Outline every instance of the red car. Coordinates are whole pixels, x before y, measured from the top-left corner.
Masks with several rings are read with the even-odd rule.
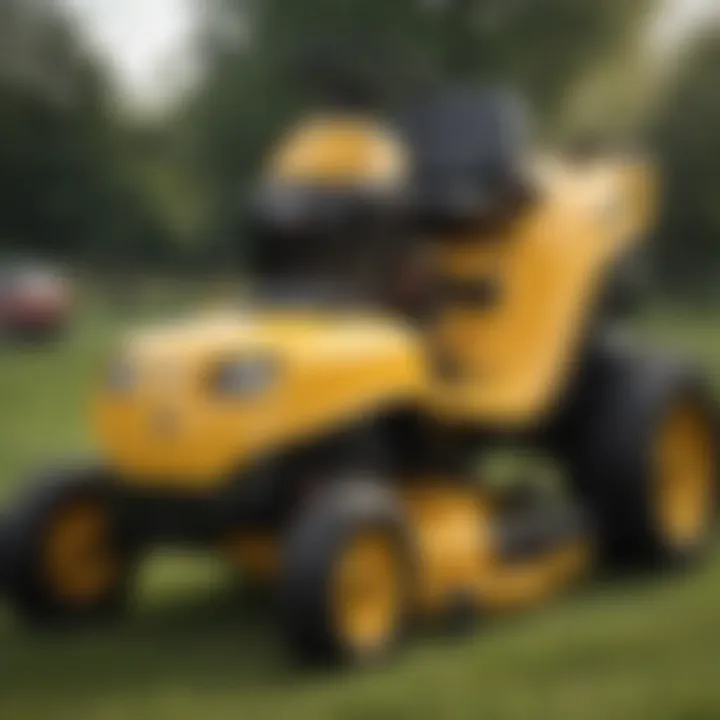
[[[15,263],[0,265],[0,335],[7,337],[40,338],[55,336],[65,328],[72,310],[72,295],[70,282],[60,271],[41,265]]]

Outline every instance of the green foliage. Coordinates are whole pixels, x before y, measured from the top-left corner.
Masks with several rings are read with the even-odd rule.
[[[75,259],[80,258],[115,264],[120,258],[151,257],[162,239],[162,231],[154,215],[155,210],[122,167],[124,131],[113,103],[111,81],[77,36],[69,19],[51,3],[4,0],[0,22],[0,97],[0,192],[4,210],[0,217],[0,244],[5,247]]]
[[[665,181],[664,214],[661,224],[659,242],[659,270],[665,285],[678,290],[716,295],[720,273],[720,167],[720,94],[717,83],[720,72],[720,25],[706,29],[688,48],[671,80],[666,96],[651,124],[653,138],[663,160]]]

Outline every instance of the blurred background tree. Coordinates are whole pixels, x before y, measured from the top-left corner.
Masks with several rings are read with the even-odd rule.
[[[691,292],[720,298],[720,133],[720,91],[718,85],[720,74],[720,26],[702,29],[695,41],[684,47],[684,52],[670,69],[665,96],[647,119],[649,134],[663,161],[665,184],[663,213],[659,227],[657,250],[658,273],[664,287],[677,292]]]
[[[153,206],[124,166],[125,148],[131,140],[115,106],[111,78],[97,58],[84,46],[69,18],[51,3],[35,0],[4,0],[0,8],[0,192],[3,210],[0,214],[0,241],[2,248],[75,259],[80,258],[100,264],[112,264],[139,256],[150,260],[165,240]]]

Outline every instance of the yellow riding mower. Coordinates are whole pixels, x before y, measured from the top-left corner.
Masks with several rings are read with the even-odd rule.
[[[256,282],[238,308],[136,333],[123,346],[100,388],[93,420],[105,459],[98,467],[50,472],[8,516],[5,538],[7,593],[18,612],[36,621],[77,621],[117,610],[143,549],[171,543],[216,548],[241,568],[247,583],[276,597],[284,637],[304,660],[364,662],[384,656],[414,624],[517,609],[547,599],[600,562],[674,566],[696,559],[713,530],[718,452],[715,405],[694,369],[654,351],[637,350],[611,330],[632,306],[632,272],[656,205],[653,170],[638,157],[538,156],[525,147],[515,105],[499,92],[459,88],[439,92],[393,123],[356,111],[329,111],[298,124],[274,153],[255,202],[250,262]],[[506,447],[527,448],[554,460],[566,478],[563,491],[532,489],[531,477],[505,486],[482,475],[483,459]]]

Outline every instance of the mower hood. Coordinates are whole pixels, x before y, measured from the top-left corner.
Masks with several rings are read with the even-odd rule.
[[[425,386],[426,374],[421,341],[411,328],[382,316],[355,313],[257,311],[239,314],[229,313],[214,314],[131,336],[110,370],[99,395],[97,421],[100,438],[113,463],[128,477],[140,480],[163,477],[168,481],[193,484],[221,482],[227,475],[262,455],[330,432],[374,412],[417,401]]]

